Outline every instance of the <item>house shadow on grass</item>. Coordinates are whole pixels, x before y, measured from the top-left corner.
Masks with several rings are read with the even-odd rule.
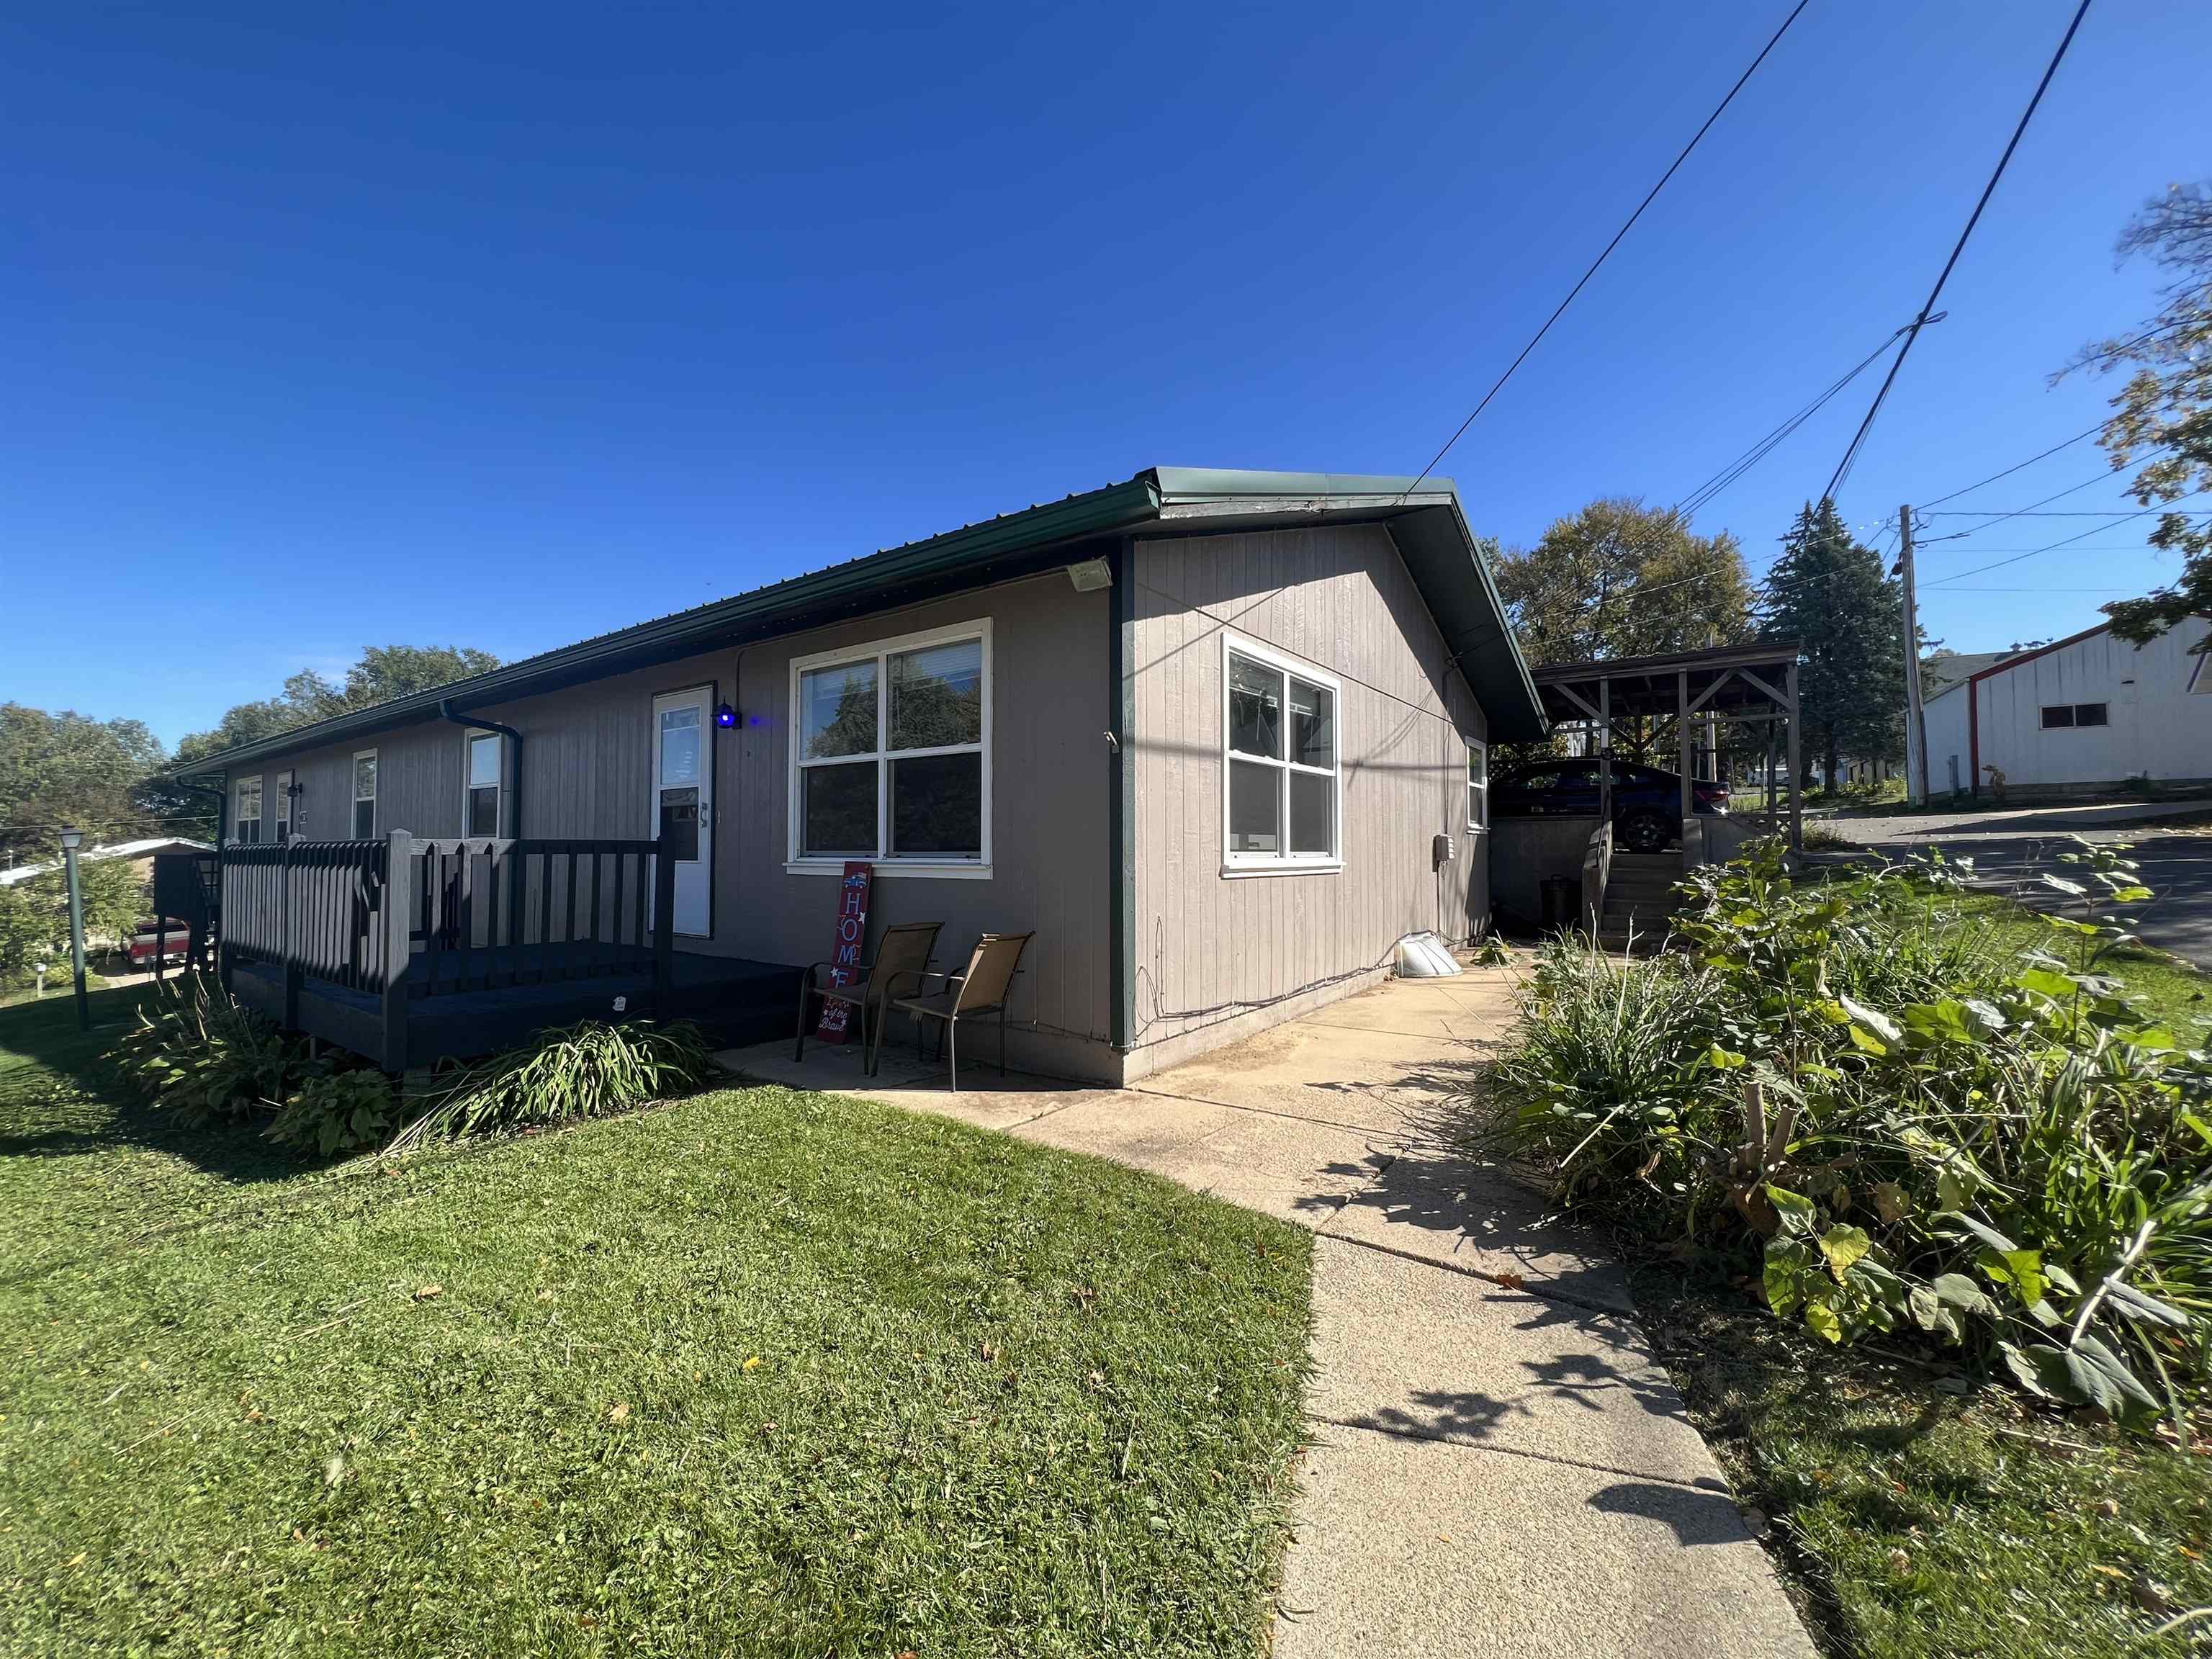
[[[93,1155],[134,1147],[172,1155],[222,1179],[244,1183],[289,1178],[302,1173],[301,1161],[265,1139],[253,1125],[220,1123],[184,1127],[173,1113],[157,1110],[125,1085],[105,1057],[131,1027],[146,986],[106,988],[87,994],[91,1029],[80,1030],[73,997],[65,992],[0,1009],[0,1158],[55,1158]]]

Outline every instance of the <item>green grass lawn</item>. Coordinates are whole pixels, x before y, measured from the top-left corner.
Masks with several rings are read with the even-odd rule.
[[[2212,979],[2185,960],[2148,946],[2124,945],[2106,956],[2100,969],[2124,981],[2129,993],[2170,1025],[2185,1045],[2205,1041],[2205,1032],[2197,1022],[2212,1018]],[[2072,960],[2076,937],[2053,928],[2039,915],[2002,894],[1923,896],[1918,902],[1944,914],[1954,914],[1990,927],[1999,944],[2021,951],[2044,950]],[[2142,911],[2154,910],[2155,900]]]
[[[2161,1638],[2151,1633],[2179,1614],[2212,1604],[2212,1458],[2129,1440],[2110,1428],[2030,1409],[2018,1396],[1857,1351],[1830,1352],[1754,1304],[1748,1291],[1686,1279],[1678,1265],[1654,1265],[1636,1273],[1633,1288],[1647,1331],[1743,1501],[1773,1518],[1773,1550],[1819,1646],[1838,1659],[1938,1659],[1987,1653],[2029,1659],[2095,1659],[2200,1652],[2212,1620],[2198,1620]]]
[[[307,1172],[242,1131],[180,1132],[115,1100],[66,1000],[0,1012],[0,1649],[14,1653],[921,1655],[1255,1653],[1285,1534],[1306,1349],[1310,1245],[1303,1231],[1115,1167],[886,1109],[775,1089],[729,1091],[556,1134]],[[120,1018],[134,992],[96,999],[102,1018]]]

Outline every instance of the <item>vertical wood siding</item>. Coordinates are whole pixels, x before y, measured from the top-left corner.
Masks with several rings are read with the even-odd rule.
[[[836,897],[834,879],[787,872],[790,664],[793,658],[989,617],[993,623],[993,874],[987,880],[881,874],[872,897],[871,931],[910,920],[941,921],[938,967],[958,968],[981,932],[1036,932],[1009,1007],[1012,1061],[1087,1078],[1115,1075],[1109,1040],[1108,927],[1108,594],[1078,594],[1057,571],[975,592],[472,711],[523,732],[523,830],[531,837],[643,837],[651,835],[652,703],[656,694],[705,684],[740,712],[735,730],[711,730],[715,791],[713,937],[681,941],[682,949],[801,965],[828,955]],[[295,768],[307,785],[307,834],[322,839],[349,835],[351,754],[376,746],[381,770],[378,828],[446,836],[461,833],[462,728],[431,721],[374,738],[301,751],[233,773],[233,779]],[[273,834],[273,800],[264,800],[264,830]]]
[[[1143,541],[1135,549],[1136,652],[1136,1045],[1182,1054],[1298,1012],[1317,999],[1356,989],[1405,933],[1430,928],[1459,939],[1488,908],[1486,850],[1467,831],[1465,742],[1486,735],[1484,715],[1440,637],[1387,531],[1380,526],[1344,526]],[[1343,791],[1341,872],[1229,877],[1223,875],[1222,634],[1224,628],[1328,671],[1343,681],[1338,714]],[[1440,873],[1431,868],[1431,836],[1453,835],[1456,856]]]

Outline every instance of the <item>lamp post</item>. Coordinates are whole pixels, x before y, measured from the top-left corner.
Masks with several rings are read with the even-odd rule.
[[[77,854],[83,839],[82,831],[72,828],[63,830],[60,838],[64,857],[69,903],[75,995],[81,1031],[89,1030],[80,880]]]

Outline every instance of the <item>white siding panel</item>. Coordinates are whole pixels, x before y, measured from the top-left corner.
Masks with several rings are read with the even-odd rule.
[[[2202,659],[2191,653],[2212,631],[2212,625],[2197,618],[2139,647],[2101,631],[1990,674],[1971,690],[1978,701],[1979,762],[2002,769],[2009,789],[2118,783],[2139,776],[2159,781],[2212,778],[2212,696],[2189,690]],[[2107,726],[2044,728],[2041,711],[2047,706],[2102,702],[2108,708]],[[1938,745],[1930,727],[1931,787],[1944,787],[1936,770],[1948,751]]]

